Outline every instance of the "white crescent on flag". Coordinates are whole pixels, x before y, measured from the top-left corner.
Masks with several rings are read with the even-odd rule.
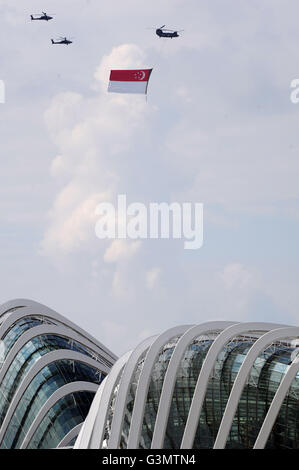
[[[152,70],[153,69],[137,69],[135,70],[111,70],[109,84],[108,88],[108,92],[121,93],[125,93],[146,94],[149,80]]]

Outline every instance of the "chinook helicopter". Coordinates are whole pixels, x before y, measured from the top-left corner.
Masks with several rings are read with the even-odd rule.
[[[43,14],[35,15],[30,15],[32,21],[37,20],[41,20],[48,21],[53,19],[53,16],[50,16],[48,15],[44,12],[41,13]]]
[[[166,25],[164,25],[159,28],[156,29],[156,33],[161,39],[161,37],[168,38],[172,38],[179,37],[178,31],[179,32],[184,31],[182,30],[177,31],[168,29],[164,29]]]
[[[52,44],[63,44],[68,45],[73,43],[74,42],[70,40],[65,37],[61,37],[59,38],[55,41],[56,40],[51,39]]]

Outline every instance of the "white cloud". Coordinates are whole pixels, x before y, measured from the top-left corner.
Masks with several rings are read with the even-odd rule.
[[[110,71],[113,69],[127,69],[142,68],[146,66],[145,61],[145,53],[137,45],[133,44],[124,44],[118,47],[114,47],[109,55],[106,55],[102,58],[101,63],[97,68],[94,76],[96,80],[100,85],[104,93],[107,89],[107,83],[108,85]],[[116,99],[120,97],[115,96]],[[122,100],[125,97],[121,97]]]
[[[43,254],[52,254],[58,250],[62,254],[86,249],[86,243],[90,244],[92,236],[96,240],[94,232],[95,218],[94,210],[97,204],[102,201],[108,202],[116,192],[120,176],[119,163],[133,143],[132,136],[140,131],[149,112],[142,97],[130,96],[119,97],[106,94],[107,80],[106,74],[111,64],[115,63],[121,66],[131,66],[144,56],[143,51],[136,45],[125,44],[113,49],[111,53],[104,57],[96,73],[96,78],[103,87],[92,97],[84,97],[76,93],[66,92],[56,96],[45,114],[46,124],[59,152],[50,165],[52,177],[64,178],[65,183],[56,196],[49,218],[49,224],[46,229],[42,243]],[[105,261],[114,262],[119,258],[131,255],[137,251],[138,244],[128,245],[126,250],[121,243],[114,242],[105,254]],[[95,250],[101,245],[99,241]]]
[[[4,298],[20,296],[36,298],[81,323],[101,340],[104,320],[110,318],[112,323],[105,337],[112,349],[120,353],[128,346],[137,345],[138,336],[157,332],[179,323],[207,321],[212,318],[251,320],[262,317],[267,309],[269,321],[276,314],[276,321],[297,323],[298,287],[297,247],[298,235],[298,109],[289,99],[291,79],[298,77],[297,46],[299,5],[287,0],[206,2],[175,0],[155,2],[131,0],[98,5],[96,1],[51,0],[51,8],[65,33],[74,36],[74,44],[68,47],[52,47],[49,40],[56,20],[48,24],[30,23],[29,14],[36,11],[39,0],[27,0],[26,9],[20,0],[0,1],[3,23],[0,31],[1,55],[1,77],[7,85],[7,104],[1,108],[1,187],[1,232],[2,290]],[[98,240],[95,234],[94,207],[101,201],[114,202],[118,193],[128,195],[128,202],[189,201],[203,202],[205,206],[205,245],[198,252],[186,253],[181,244],[166,241],[144,240],[141,248]],[[107,86],[110,68],[154,66],[147,104],[143,96],[107,94]],[[160,26],[161,17],[167,19],[167,26],[186,30],[178,40],[161,41],[149,27]],[[41,251],[48,256],[39,257],[36,247],[41,239]],[[125,328],[117,333],[117,325]]]
[[[115,263],[122,260],[127,260],[138,252],[141,246],[141,241],[133,241],[135,242],[119,239],[115,239],[117,240],[112,241],[108,248],[106,250],[104,254],[104,261],[107,263]]]
[[[226,265],[222,271],[219,275],[224,284],[225,288],[229,290],[241,289],[242,290],[247,289],[251,287],[256,284],[256,278],[245,266],[240,263],[231,263]]]
[[[41,250],[44,255],[57,255],[66,254],[78,250],[88,250],[87,243],[92,243],[94,235],[93,228],[96,222],[95,207],[104,196],[101,194],[93,194],[86,199],[73,206],[73,200],[69,198],[69,191],[65,191],[62,196],[61,193],[52,212],[50,226],[47,231],[41,244]]]
[[[119,269],[116,269],[113,276],[112,286],[112,290],[111,292],[113,296],[127,300],[132,296],[133,292],[132,292],[134,288],[133,287],[130,283],[128,278],[125,276],[123,271]]]
[[[51,175],[55,177],[59,177],[60,175],[64,175],[66,172],[67,171],[65,159],[62,155],[57,155],[54,159],[51,164]]]
[[[150,270],[146,272],[146,285],[147,289],[152,290],[155,286],[158,281],[160,276],[161,270],[159,267],[155,267]]]

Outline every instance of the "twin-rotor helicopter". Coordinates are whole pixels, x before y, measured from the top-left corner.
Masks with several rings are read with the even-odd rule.
[[[169,29],[165,29],[166,24],[156,29],[156,34],[161,38],[174,38],[179,37],[179,32],[183,31],[184,30],[179,30],[177,31]]]

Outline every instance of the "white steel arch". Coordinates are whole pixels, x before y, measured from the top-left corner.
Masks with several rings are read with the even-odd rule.
[[[60,448],[67,447],[72,440],[76,437],[77,437],[82,427],[83,423],[80,423],[69,431],[65,437],[61,440],[57,447],[58,448]]]
[[[241,335],[255,331],[267,331],[274,326],[268,323],[256,322],[251,322],[249,323],[238,323],[226,328],[218,336],[210,348],[202,366],[197,382],[193,396],[181,445],[181,449],[187,449],[192,448],[202,408],[203,403],[206,393],[210,376],[214,367],[216,361],[219,354],[228,342],[236,336]]]
[[[91,406],[88,414],[82,426],[77,439],[74,446],[74,449],[78,449],[81,448],[85,449],[89,448],[89,444],[91,436],[94,426],[101,400],[102,393],[104,388],[107,376],[100,385],[95,396]]]
[[[144,341],[133,351],[128,360],[126,364],[122,375],[115,406],[115,409],[112,421],[111,428],[111,434],[108,443],[108,449],[117,449],[119,445],[127,400],[132,378],[134,374],[140,359],[157,337],[158,336],[154,336],[149,338]]]
[[[57,312],[42,304],[28,299],[17,299],[5,303],[0,306],[0,339],[2,338],[8,328],[15,322],[23,317],[30,316],[35,316],[46,317],[51,320],[51,319],[66,327],[80,335],[84,339],[84,343],[90,343],[90,347],[100,354],[101,353],[109,362],[114,363],[117,358],[118,357],[114,354],[100,342],[91,335],[75,324]],[[10,312],[9,309],[17,309]]]
[[[53,393],[42,407],[39,412],[29,429],[19,449],[25,449],[29,444],[35,432],[42,421],[45,417],[49,410],[61,399],[73,393],[78,392],[92,392],[96,393],[98,386],[90,382],[85,382],[82,381],[78,382],[73,382],[65,385],[60,388]]]
[[[18,388],[12,400],[6,413],[5,418],[1,426],[0,431],[0,445],[8,426],[15,411],[26,390],[30,384],[34,379],[38,373],[48,365],[61,360],[73,360],[77,362],[83,363],[92,367],[98,368],[98,363],[87,356],[85,356],[80,353],[74,351],[68,350],[55,350],[41,357],[30,369],[23,379]]]
[[[89,441],[88,447],[94,449],[98,449],[102,447],[104,437],[105,427],[109,410],[109,406],[115,386],[131,353],[131,351],[129,351],[116,362],[106,379],[100,392],[101,396],[100,404],[95,418],[94,424],[91,430],[90,443]],[[84,429],[84,432],[89,432],[89,429]]]
[[[267,443],[270,434],[280,410],[280,409],[292,383],[296,376],[299,371],[299,363],[297,358],[290,366],[286,374],[283,378],[275,394],[273,399],[258,435],[255,443],[253,449],[261,449],[265,447]]]
[[[64,338],[71,343],[73,341],[78,343],[83,347],[82,352],[61,348],[52,352],[48,352],[29,367],[21,381],[16,388],[15,392],[6,412],[0,431],[0,442],[5,442],[5,432],[13,414],[28,385],[34,378],[43,365],[45,366],[53,361],[67,358],[90,365],[95,368],[101,373],[108,374],[117,357],[107,348],[85,331],[58,313],[42,304],[26,299],[17,299],[0,305],[0,340],[5,340],[6,334],[21,320],[26,321],[29,317],[38,318],[42,323],[38,326],[28,325],[29,329],[16,329],[15,343],[11,345],[12,335],[9,340],[11,347],[0,368],[0,385],[10,367],[14,362],[17,355],[24,345],[34,338],[44,334],[56,335]],[[96,391],[99,386],[97,383],[88,382]],[[89,350],[84,353],[83,348]],[[70,386],[76,382],[70,382]]]
[[[160,351],[163,346],[177,336],[180,336],[186,332],[192,325],[184,325],[175,327],[168,330],[157,338],[150,347],[146,356],[142,370],[139,379],[137,387],[129,434],[127,447],[130,449],[138,448],[138,446],[141,434],[141,430],[144,412],[148,390],[151,377],[151,373]]]
[[[299,328],[263,322],[252,322],[244,323],[215,321],[196,326],[186,325],[170,329],[161,335],[144,341],[134,350],[127,353],[115,364],[111,372],[99,388],[89,414],[79,434],[74,448],[102,448],[107,423],[108,411],[112,411],[108,448],[119,448],[124,416],[128,395],[137,366],[142,361],[129,428],[128,448],[138,448],[142,432],[142,426],[150,382],[154,366],[163,347],[178,337],[178,339],[173,349],[165,374],[160,396],[151,445],[152,449],[163,448],[168,418],[178,371],[187,348],[197,337],[213,334],[213,341],[207,353],[198,376],[180,448],[188,449],[192,448],[207,387],[219,353],[233,340],[247,341],[248,337],[252,338],[253,344],[249,347],[231,390],[215,442],[214,448],[224,448],[243,389],[256,358],[273,343],[290,344],[290,338],[299,337]],[[283,379],[275,395],[254,447],[259,448],[264,446],[285,396],[299,368],[299,364],[292,364]],[[113,410],[110,410],[111,399],[115,391]]]
[[[176,345],[168,366],[163,384],[154,430],[151,448],[154,449],[159,449],[163,448],[164,439],[171,405],[172,397],[176,381],[177,374],[186,349],[198,336],[208,334],[212,332],[222,330],[234,324],[233,322],[217,321],[205,323],[192,327],[183,334]]]
[[[47,324],[47,325],[40,326],[34,327],[24,333],[20,337],[9,352],[0,371],[0,385],[7,371],[13,362],[15,358],[21,349],[31,340],[36,337],[43,335],[50,334],[54,334],[72,340],[79,342],[84,346],[82,339],[79,335],[72,331],[70,331],[65,328],[60,326],[56,326]],[[104,363],[97,361],[97,367],[103,369],[104,373],[109,373],[109,369]],[[83,357],[85,354],[81,353]],[[90,357],[88,355],[85,356]]]
[[[250,349],[245,358],[239,370],[231,391],[222,419],[214,445],[214,449],[219,449],[224,448],[226,443],[237,407],[245,384],[248,376],[253,365],[258,356],[273,342],[290,337],[299,336],[299,328],[291,327],[287,328],[279,328],[268,332],[259,338]]]

